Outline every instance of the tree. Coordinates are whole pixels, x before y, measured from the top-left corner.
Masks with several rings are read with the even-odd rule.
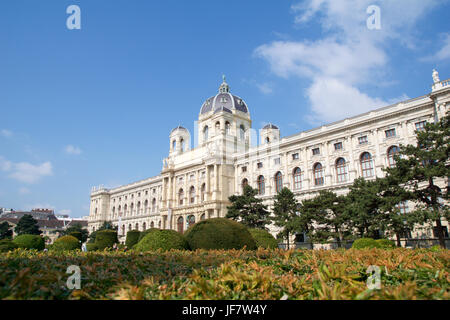
[[[17,226],[15,227],[15,231],[17,235],[22,235],[26,234],[35,235],[39,235],[42,233],[40,229],[39,228],[37,220],[35,220],[32,216],[27,214],[22,217],[18,222]]]
[[[227,207],[228,211],[226,217],[232,219],[241,223],[250,228],[266,229],[266,225],[270,223],[270,213],[267,209],[267,205],[262,204],[263,200],[255,197],[259,191],[248,185],[244,187],[243,194],[238,196],[234,195],[229,197],[229,201],[231,202],[231,206]]]
[[[73,225],[64,230],[60,231],[59,230],[59,235],[62,236],[70,235],[70,234],[74,232],[78,232],[81,233],[81,239],[82,243],[86,242],[88,238],[89,234],[88,230],[84,229],[80,223],[77,223]]]
[[[350,191],[347,195],[347,204],[344,211],[349,220],[350,227],[357,230],[359,237],[363,238],[365,237],[378,238],[380,230],[382,230],[385,223],[383,213],[381,209],[382,202],[379,179],[373,180],[366,180],[363,178],[357,178],[350,188]]]
[[[274,217],[272,217],[272,220],[276,226],[281,228],[281,231],[277,235],[277,239],[287,239],[287,248],[290,249],[290,236],[300,229],[301,229],[300,223],[299,214],[298,215],[300,205],[296,199],[294,195],[288,188],[284,187],[275,197],[273,213],[274,213]]]
[[[414,201],[419,205],[416,212],[420,217],[421,223],[432,222],[436,223],[436,231],[441,247],[445,248],[445,241],[441,219],[445,218],[449,221],[448,186],[444,191],[435,184],[440,179],[444,180],[450,176],[449,154],[450,152],[450,113],[446,113],[448,114],[435,123],[427,123],[422,131],[416,131],[417,139],[416,145],[401,146],[399,154],[394,157],[396,164],[394,168],[387,168],[387,174],[403,184],[404,188],[412,193]]]
[[[10,224],[9,226],[8,222],[4,221],[3,223],[0,223],[0,240],[7,239],[11,239],[13,234],[12,230],[10,228]]]

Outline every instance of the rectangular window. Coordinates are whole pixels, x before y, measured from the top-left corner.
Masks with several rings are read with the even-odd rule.
[[[312,150],[313,155],[319,155],[320,153],[320,149],[318,148],[316,148]]]
[[[258,170],[259,169],[263,167],[263,163],[261,162],[260,161],[257,165]]]
[[[396,130],[394,129],[390,129],[385,131],[386,138],[391,138],[396,136]]]
[[[299,153],[296,153],[292,155],[292,159],[294,160],[298,160],[299,158]]]
[[[342,142],[339,142],[335,144],[334,145],[336,151],[341,150],[343,149],[343,145]]]
[[[367,136],[361,136],[363,137],[359,137],[358,140],[359,144],[361,145],[369,143],[368,142],[368,140]]]
[[[242,167],[242,172],[247,172],[247,167],[245,166]]]
[[[276,158],[275,160],[274,158],[274,163],[275,165],[279,165],[280,163],[280,158]]]
[[[417,131],[423,131],[425,128],[426,123],[427,125],[427,121],[422,121],[415,124],[415,126]]]

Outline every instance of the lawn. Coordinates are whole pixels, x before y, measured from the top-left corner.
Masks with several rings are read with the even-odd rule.
[[[339,300],[362,299],[449,299],[449,268],[450,250],[400,249],[386,250],[382,249],[313,251],[307,250],[273,250],[259,249],[255,251],[234,250],[222,251],[179,251],[140,253],[132,252],[102,252],[82,253],[78,251],[59,253],[51,253],[21,250],[0,254],[0,299],[149,299],[153,300],[170,299],[229,299],[252,300],[293,299],[335,299]],[[79,266],[81,271],[81,290],[69,290],[66,281],[72,275],[65,273],[70,265]],[[379,266],[381,280],[380,289],[368,289],[367,280],[369,276],[367,270],[369,266]]]

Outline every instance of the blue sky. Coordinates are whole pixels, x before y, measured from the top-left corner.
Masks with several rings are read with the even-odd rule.
[[[428,94],[432,85],[431,71],[437,67],[442,80],[450,77],[450,1],[420,0],[309,0],[305,1],[207,0],[184,1],[102,0],[43,0],[39,1],[5,0],[0,2],[0,207],[27,209],[34,207],[50,207],[74,217],[87,216],[90,190],[93,185],[117,186],[159,174],[169,147],[168,136],[172,128],[180,124],[192,131],[203,101],[216,93],[224,72],[233,93],[244,98],[249,106],[254,128],[259,129],[266,121],[279,125],[284,136],[402,100]],[[75,4],[81,8],[81,30],[70,30],[66,27],[67,7]],[[368,30],[366,20],[370,15],[366,11],[371,4],[380,7],[381,30]]]

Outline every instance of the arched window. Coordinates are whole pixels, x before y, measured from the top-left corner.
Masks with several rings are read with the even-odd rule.
[[[270,138],[268,137],[266,137],[265,141],[267,144],[270,143]]]
[[[396,166],[396,163],[394,157],[395,155],[399,154],[400,150],[400,148],[396,146],[393,146],[388,149],[388,166],[392,168]]]
[[[131,203],[130,210],[130,214],[133,215],[134,213],[134,203]]]
[[[139,225],[140,224],[136,223],[135,227],[136,228],[134,229],[139,231]]]
[[[216,122],[215,127],[216,135],[220,133],[220,122]]]
[[[159,221],[158,224],[158,228],[161,229],[161,221]]]
[[[148,212],[148,200],[145,200],[144,205],[144,213],[147,214]]]
[[[203,213],[200,218],[201,222],[202,221],[206,219],[206,217],[205,213]]]
[[[203,130],[203,140],[206,141],[208,140],[209,128],[208,126],[205,126]]]
[[[190,215],[189,217],[188,215],[187,222],[187,228],[188,228],[193,225],[195,224],[195,217],[194,215]]]
[[[184,193],[183,189],[180,189],[178,194],[179,200],[179,204],[180,206],[183,205]]]
[[[190,189],[189,195],[190,199],[190,203],[192,204],[195,203],[195,197],[196,195],[194,186],[193,185]]]
[[[244,125],[241,125],[240,128],[240,140],[245,140],[245,129]]]
[[[154,222],[152,221],[150,225],[151,228],[154,228]]]
[[[175,151],[176,151],[176,140],[173,140],[172,145],[172,150]]]
[[[345,159],[341,158],[339,158],[336,162],[337,181],[339,182],[343,182],[347,181],[347,167]]]
[[[181,148],[181,152],[184,152],[185,150],[185,143],[184,139],[181,139],[180,144]]]
[[[146,231],[146,222],[143,222],[143,231]]]
[[[153,198],[152,203],[152,211],[153,213],[156,212],[156,200],[157,199]]]
[[[115,207],[113,207],[112,210],[112,216],[114,219],[115,215]]]
[[[316,186],[320,186],[324,184],[323,167],[321,164],[322,163],[316,163],[313,168],[314,180]]]
[[[125,225],[122,225],[122,234],[124,237],[125,233]]]
[[[245,187],[248,185],[248,181],[245,177],[245,179],[243,179],[242,184],[242,189],[244,192]]]
[[[137,214],[141,214],[142,213],[141,210],[141,203],[142,202],[138,201],[137,206]]]
[[[275,180],[276,192],[279,193],[282,189],[283,187],[282,174],[283,173],[279,172],[275,175]]]
[[[258,177],[258,191],[259,195],[264,195],[265,193],[265,182],[264,175],[263,177],[262,175]]]
[[[302,174],[301,169],[297,167],[297,168],[294,169],[293,174],[294,185],[294,189],[298,190],[302,188]]]
[[[202,183],[201,190],[201,200],[202,202],[205,201],[206,186],[205,182],[203,185]]]
[[[132,230],[132,226],[133,225],[129,224],[128,229],[128,231],[131,231]]]
[[[128,207],[126,203],[124,206],[124,215],[127,216],[128,216]]]
[[[119,205],[118,210],[119,216],[123,215],[122,214],[121,209],[121,205]]]
[[[366,152],[362,154],[360,159],[362,172],[363,177],[365,178],[374,176],[374,171],[372,157],[370,153]]]
[[[183,233],[184,229],[184,224],[183,226],[184,221],[183,217],[180,216],[177,221],[177,229],[179,233]]]
[[[228,122],[226,122],[225,127],[227,136],[228,135],[232,134],[231,133],[231,124]]]

